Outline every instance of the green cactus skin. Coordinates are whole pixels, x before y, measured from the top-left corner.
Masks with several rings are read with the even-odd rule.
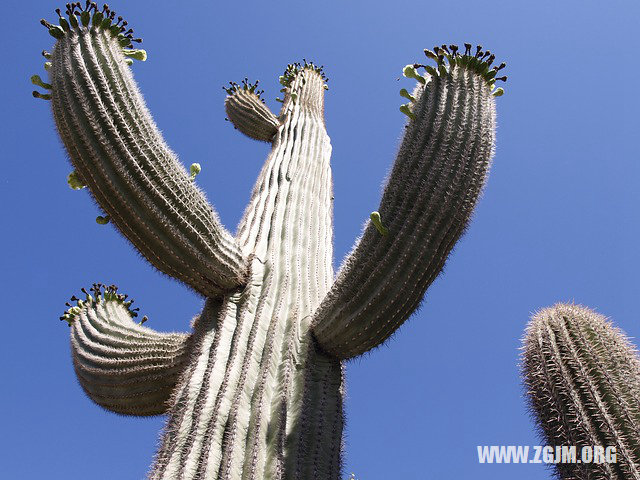
[[[342,361],[379,345],[411,315],[466,225],[486,178],[494,143],[494,76],[487,77],[493,56],[480,50],[460,55],[444,46],[436,58],[438,68],[418,81],[406,134],[378,211],[388,233],[382,236],[370,222],[335,283],[332,266],[332,185],[330,165],[331,145],[324,124],[324,96],[327,81],[320,67],[308,62],[289,65],[280,80],[285,95],[279,116],[267,111],[255,91],[232,85],[226,102],[228,117],[242,133],[272,143],[272,149],[259,176],[235,237],[224,230],[208,203],[161,138],[136,87],[122,50],[131,43],[107,7],[100,12],[90,3],[82,13],[76,3],[59,29],[44,22],[56,40],[49,71],[54,119],[76,171],[113,223],[153,265],[208,297],[189,337],[158,333],[134,323],[130,304],[111,286],[69,308],[62,318],[70,323],[74,361],[83,386],[94,400],[113,411],[143,415],[167,411],[169,418],[150,475],[151,479],[338,479],[341,475],[344,382]]]
[[[623,480],[640,479],[640,359],[636,350],[622,331],[615,327],[604,317],[582,306],[565,304],[558,304],[534,314],[527,328],[523,346],[522,369],[530,407],[539,424],[540,430],[548,445],[576,445],[579,452],[580,446],[616,446],[617,463],[587,464],[555,464],[559,478],[581,480],[592,479]]]

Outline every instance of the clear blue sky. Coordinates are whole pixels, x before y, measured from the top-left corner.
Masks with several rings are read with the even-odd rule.
[[[327,129],[332,139],[335,198],[335,266],[350,249],[369,213],[378,207],[382,181],[394,158],[405,118],[399,111],[399,89],[412,84],[400,76],[403,65],[423,59],[422,49],[439,43],[480,43],[508,63],[506,93],[498,102],[497,150],[489,182],[466,237],[459,243],[420,309],[386,346],[347,365],[346,473],[355,472],[360,480],[413,479],[550,479],[542,465],[478,465],[476,444],[538,445],[524,401],[517,364],[520,338],[530,313],[555,302],[575,300],[609,316],[631,336],[640,336],[637,306],[638,289],[640,176],[638,80],[640,73],[637,1],[535,1],[451,2],[344,0],[338,1],[186,2],[177,10],[172,1],[109,1],[142,37],[150,59],[133,70],[157,123],[185,164],[200,162],[204,170],[197,178],[228,228],[235,229],[268,147],[243,137],[224,120],[222,85],[231,80],[260,79],[270,106],[277,109],[278,77],[288,62],[307,58],[325,65],[330,81],[326,99]],[[72,372],[66,324],[57,320],[69,295],[94,282],[116,283],[134,298],[156,330],[185,330],[203,302],[194,293],[151,269],[112,228],[94,223],[98,211],[86,193],[69,190],[65,178],[70,168],[53,126],[49,103],[31,98],[30,75],[43,73],[41,51],[54,43],[38,19],[55,20],[56,1],[16,2],[5,12],[0,44],[2,62],[0,140],[3,167],[0,182],[2,302],[4,317],[1,348],[3,425],[0,440],[3,478],[29,479],[142,479],[150,463],[164,419],[123,418],[103,411],[83,395]]]

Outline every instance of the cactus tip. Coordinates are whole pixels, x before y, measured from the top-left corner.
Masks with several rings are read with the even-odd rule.
[[[133,29],[126,29],[128,23],[119,16],[116,23],[112,23],[116,13],[111,11],[108,5],[105,3],[100,11],[95,2],[88,2],[84,7],[78,2],[73,3],[67,3],[65,12],[68,17],[63,16],[60,9],[55,10],[58,16],[58,21],[59,25],[55,25],[42,18],[40,22],[49,32],[52,36],[58,40],[62,39],[69,33],[81,29],[89,29],[91,32],[94,29],[100,29],[110,33],[112,37],[115,37],[122,48],[131,47],[132,42],[142,42],[141,38],[133,38]],[[141,51],[138,55],[144,58],[137,58],[143,60],[146,58],[146,54]]]
[[[84,301],[74,295],[70,298],[71,302],[75,302],[75,306],[66,301],[65,305],[69,307],[59,319],[64,320],[71,326],[77,317],[82,313],[83,309],[91,307],[100,302],[115,302],[127,308],[132,318],[137,317],[137,308],[132,310],[130,306],[133,301],[126,301],[127,295],[118,293],[118,287],[115,285],[106,285],[99,283],[94,283],[90,289],[93,294],[92,296],[86,288],[81,288],[81,292],[85,295]],[[140,325],[149,319],[145,315],[140,323]]]
[[[496,81],[506,81],[506,76],[500,77],[496,77],[496,73],[500,70],[505,67],[505,63],[490,68],[495,59],[495,55],[488,50],[484,51],[482,45],[477,45],[474,54],[471,43],[464,43],[465,49],[463,54],[456,44],[435,46],[432,50],[427,49],[423,50],[428,59],[436,61],[436,69],[432,66],[416,64],[407,66],[403,72],[405,77],[414,78],[419,75],[416,71],[417,68],[424,68],[433,77],[438,76],[443,77],[459,65],[473,71],[479,75],[484,79],[488,86],[492,87]]]

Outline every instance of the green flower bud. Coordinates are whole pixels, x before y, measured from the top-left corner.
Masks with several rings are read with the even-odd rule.
[[[198,163],[192,163],[190,167],[190,171],[191,179],[193,180],[201,171],[201,165]]]
[[[80,178],[75,170],[74,169],[67,177],[67,182],[70,188],[74,190],[78,190],[83,189],[87,186],[80,180]]]
[[[417,100],[404,88],[402,88],[399,93],[400,93],[401,96],[406,98],[412,102],[414,102]]]
[[[383,226],[379,212],[375,211],[370,214],[370,218],[375,227],[380,233],[380,234],[384,236],[388,235],[389,232],[387,228]]]
[[[424,84],[426,83],[426,79],[417,73],[416,69],[415,69],[414,65],[410,64],[404,67],[403,71],[403,75],[407,78],[412,78],[417,80],[421,83]]]
[[[405,105],[401,105],[399,109],[402,113],[406,115],[411,119],[415,119],[415,114],[411,111],[410,106],[410,104],[403,104]]]
[[[124,55],[133,59],[142,61],[146,61],[147,57],[147,52],[143,49],[123,49],[122,51]]]
[[[46,83],[42,81],[41,77],[38,75],[34,75],[30,77],[32,84],[39,86],[46,89],[51,90],[52,88],[51,84]]]

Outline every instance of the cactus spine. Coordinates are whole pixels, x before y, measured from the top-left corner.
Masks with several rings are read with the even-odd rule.
[[[558,304],[535,314],[528,327],[524,340],[522,368],[530,405],[548,445],[574,445],[578,447],[611,446],[616,448],[616,463],[560,463],[555,466],[562,479],[640,479],[640,360],[636,350],[625,335],[602,316],[582,306]]]
[[[493,89],[499,67],[490,68],[494,55],[467,45],[464,55],[451,45],[428,51],[438,68],[415,64],[408,76],[418,80],[411,104],[403,109],[411,119],[374,222],[370,223],[334,282],[332,267],[332,187],[330,165],[331,145],[325,129],[323,106],[327,78],[314,63],[291,64],[280,79],[284,95],[282,109],[276,116],[261,102],[255,84],[231,85],[226,102],[228,118],[241,133],[273,144],[235,236],[226,231],[202,193],[162,139],[133,80],[128,59],[145,59],[147,54],[123,55],[133,36],[108,8],[71,4],[57,27],[44,22],[56,41],[49,68],[54,119],[74,167],[73,185],[85,185],[118,230],[158,269],[178,279],[207,298],[190,336],[156,333],[134,322],[128,301],[112,287],[96,286],[61,317],[71,324],[75,366],[82,384],[93,400],[114,411],[142,415],[168,412],[169,418],[149,477],[155,479],[336,479],[340,477],[343,417],[343,360],[364,353],[385,341],[414,311],[466,226],[486,178],[493,151],[495,118]]]

